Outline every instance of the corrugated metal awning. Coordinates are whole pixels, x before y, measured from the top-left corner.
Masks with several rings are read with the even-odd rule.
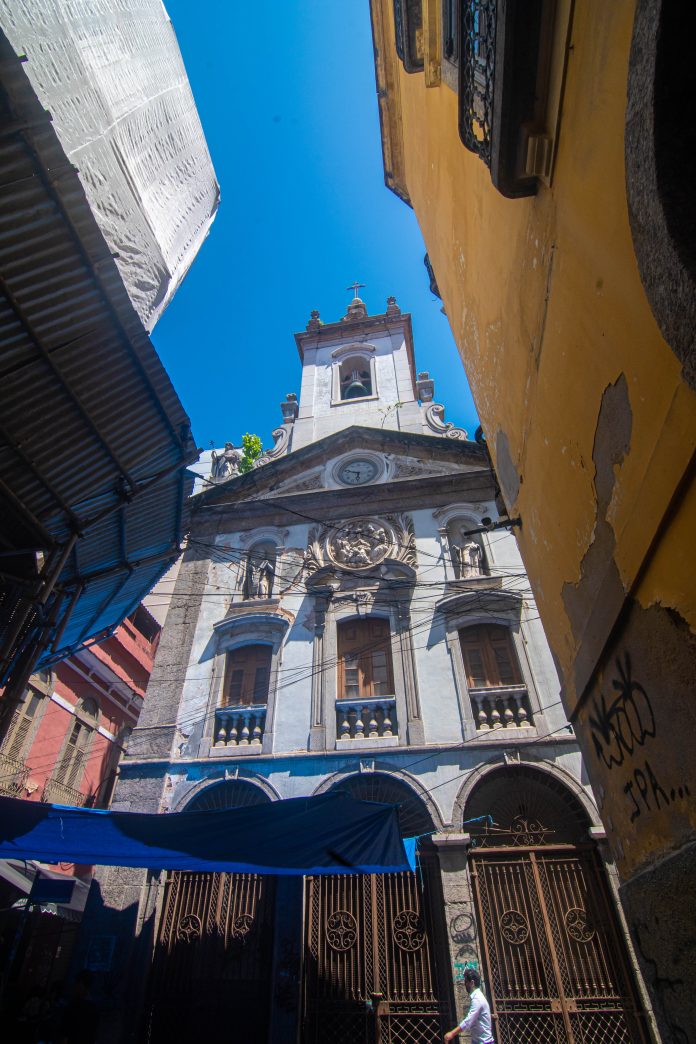
[[[0,32],[0,669],[6,679],[41,634],[55,645],[41,660],[66,654],[86,640],[115,626],[140,600],[177,555],[181,534],[183,501],[191,489],[184,467],[197,457],[188,418],[129,299],[107,245],[88,204],[75,168],[70,165],[51,125],[7,39]]]

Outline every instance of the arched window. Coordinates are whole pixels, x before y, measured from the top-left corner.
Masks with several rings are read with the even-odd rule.
[[[387,620],[374,617],[362,619],[351,619],[338,624],[338,699],[353,699],[388,696],[394,693],[393,672],[389,625]]]
[[[347,400],[369,396],[373,395],[370,367],[369,361],[361,357],[351,356],[342,362],[339,370],[340,400]]]
[[[222,706],[238,706],[265,705],[268,700],[273,649],[269,644],[250,644],[235,649],[227,654],[222,701]]]

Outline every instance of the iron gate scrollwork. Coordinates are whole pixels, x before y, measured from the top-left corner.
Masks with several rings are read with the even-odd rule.
[[[638,1002],[602,869],[593,850],[568,847],[556,849],[550,848],[475,850],[472,854],[472,880],[483,949],[484,964],[498,1044],[513,1044],[522,1040],[550,1044],[642,1044],[646,1039]]]
[[[440,1011],[433,948],[433,929],[414,873],[379,875],[343,875],[309,878],[306,884],[304,1004],[303,1044],[434,1044],[441,1040]]]
[[[273,935],[274,878],[250,874],[172,872],[167,877],[151,973],[145,1032],[147,1044],[176,1044],[201,1039],[210,1044],[241,1040],[246,1044],[267,1044]]]

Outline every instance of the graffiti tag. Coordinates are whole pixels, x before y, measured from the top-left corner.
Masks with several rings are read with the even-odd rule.
[[[623,665],[618,659],[616,663],[619,676],[613,680],[612,685],[617,694],[613,699],[601,693],[593,702],[593,713],[588,717],[596,755],[609,770],[622,765],[627,757],[631,757],[637,747],[642,747],[648,738],[654,738],[656,734],[656,723],[650,700],[643,686],[632,679],[630,656],[626,652]]]

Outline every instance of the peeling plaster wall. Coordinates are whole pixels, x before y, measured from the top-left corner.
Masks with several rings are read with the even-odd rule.
[[[629,895],[643,895],[658,918],[660,866],[664,860],[666,889],[685,878],[687,863],[672,862],[691,845],[693,823],[683,804],[695,796],[692,705],[684,679],[696,677],[696,559],[693,548],[696,519],[693,454],[696,443],[696,397],[693,392],[693,263],[666,241],[673,197],[661,208],[657,118],[676,119],[668,91],[656,99],[656,118],[649,110],[655,92],[655,39],[663,4],[656,0],[574,4],[552,184],[541,184],[535,197],[508,201],[495,191],[485,165],[462,146],[457,133],[457,95],[448,85],[427,88],[423,76],[405,74],[395,54],[390,6],[385,0],[371,0],[388,32],[377,63],[388,67],[381,104],[399,114],[388,127],[403,158],[398,187],[414,205],[510,513],[521,515],[520,547],[563,685],[564,702],[584,743],[590,777],[605,790],[604,822]],[[635,763],[653,806],[646,809],[636,777],[632,786],[642,811],[631,825],[625,777],[615,768],[610,780],[595,754],[590,718],[603,695],[608,706],[634,684],[648,692],[659,729],[645,755],[667,800],[655,789],[644,764]],[[651,926],[652,995],[681,989],[679,1005],[696,993],[696,959],[677,969],[667,927],[672,907],[665,903],[661,932]],[[666,1040],[696,1039],[693,1022],[675,1023],[674,998],[661,1026]],[[619,733],[633,713],[630,700],[609,727]],[[696,893],[696,870],[692,859],[688,888]],[[626,682],[627,656],[633,673]]]

